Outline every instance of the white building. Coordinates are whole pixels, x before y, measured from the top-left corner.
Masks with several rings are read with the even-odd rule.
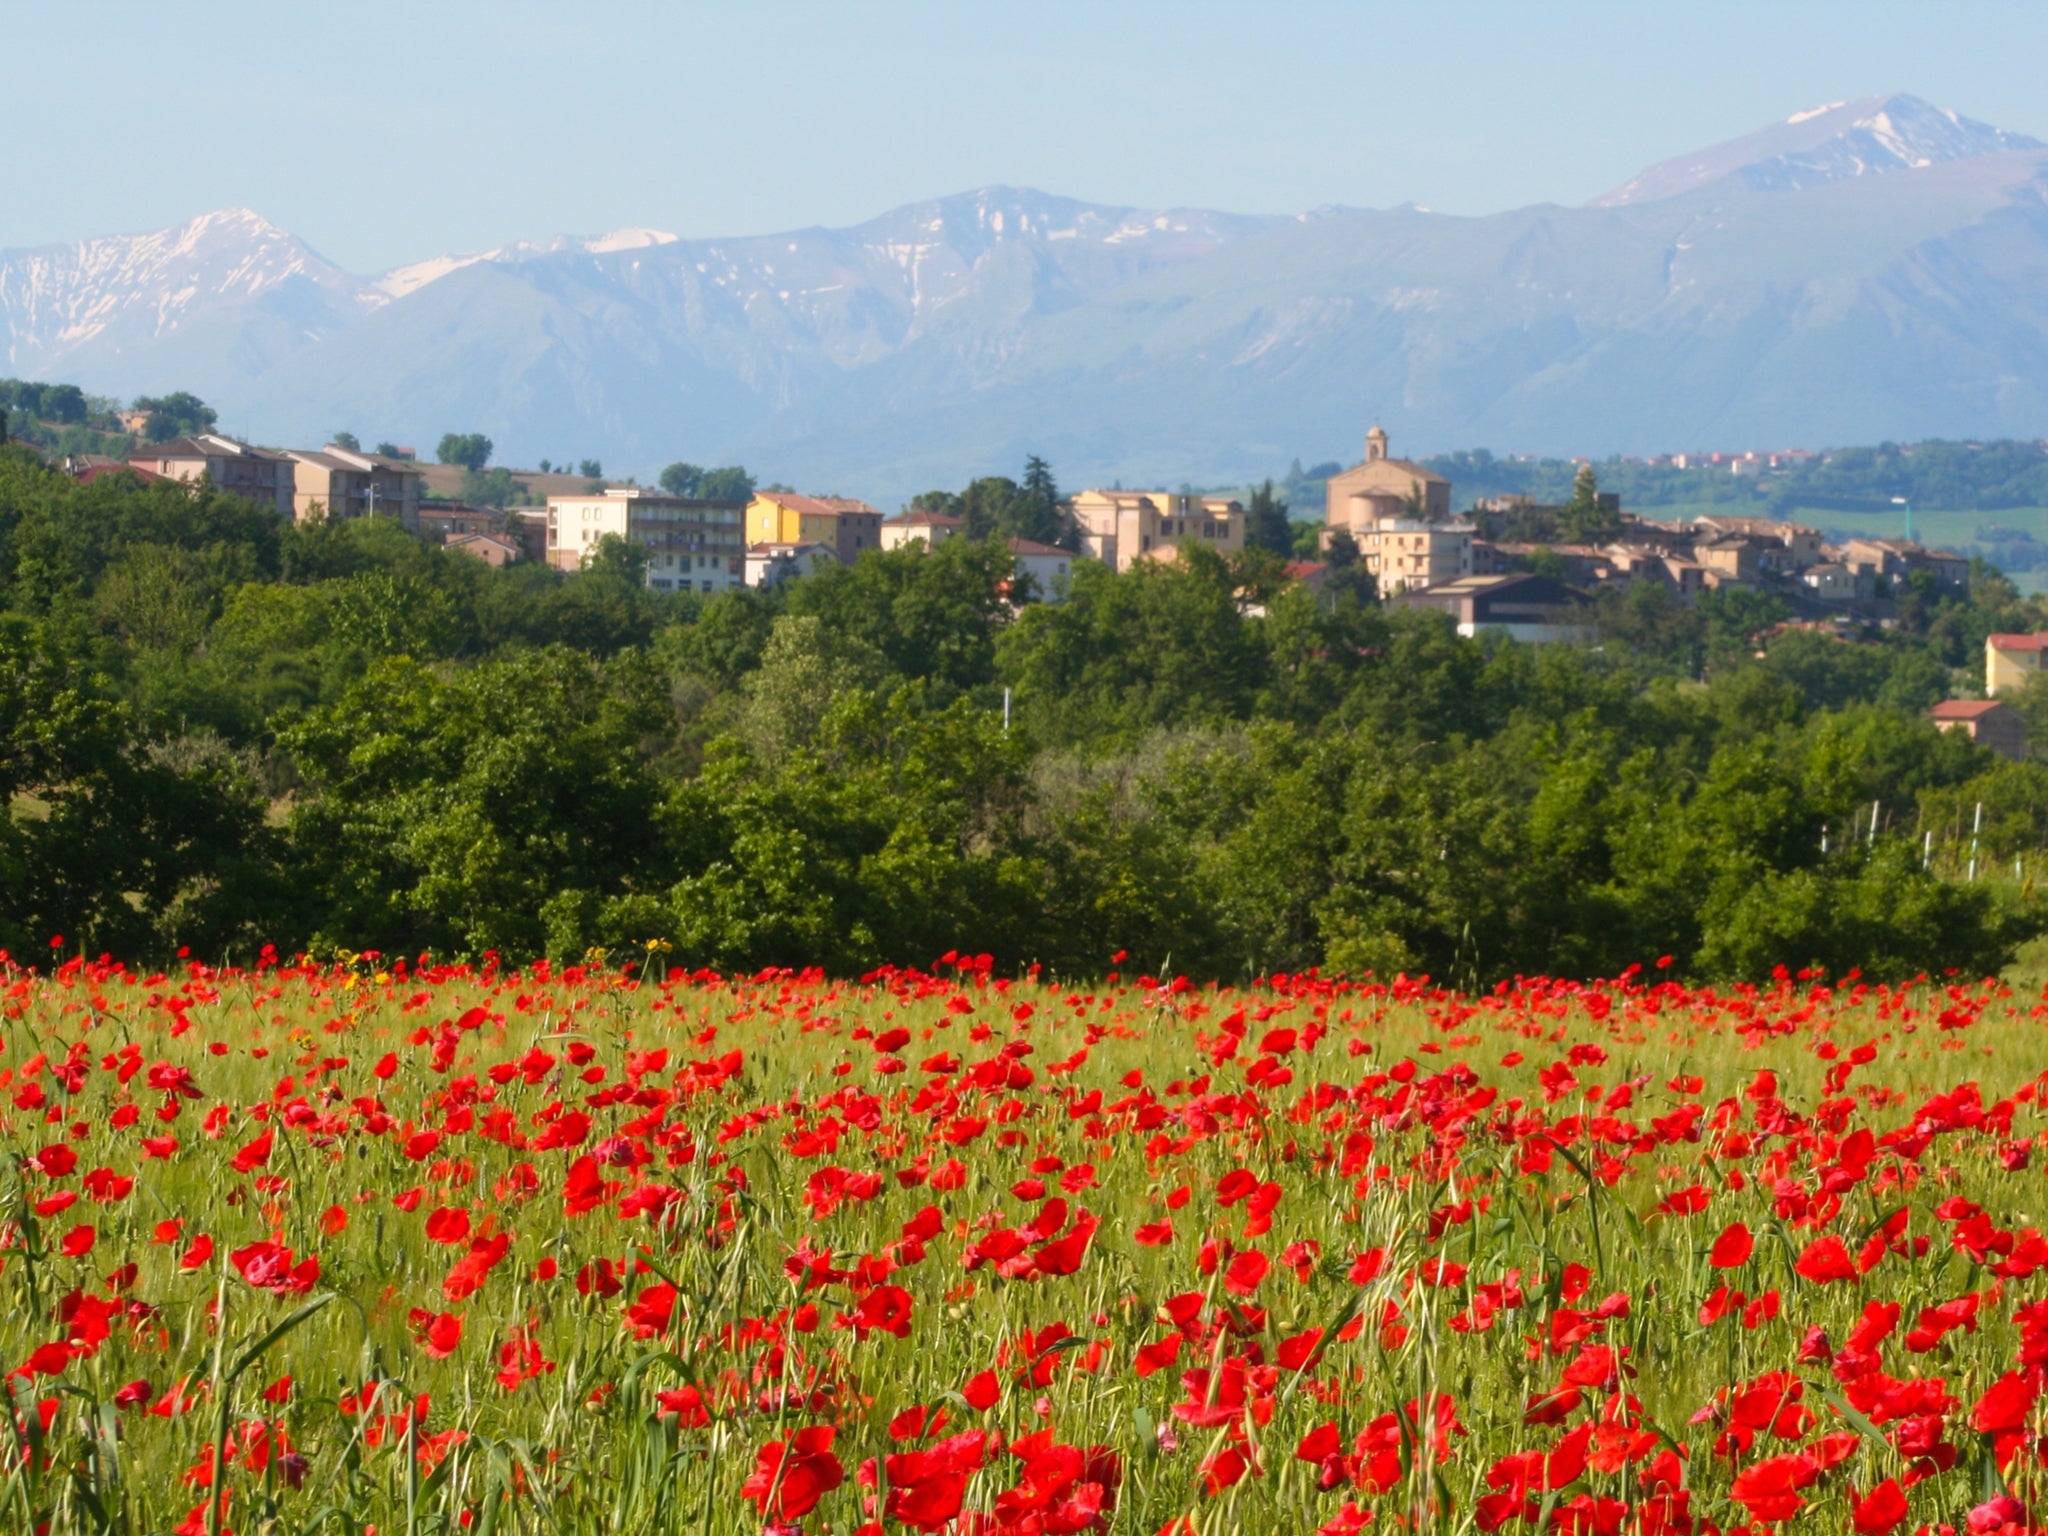
[[[764,589],[772,588],[787,580],[812,575],[822,568],[840,563],[833,546],[822,541],[766,542],[748,546],[744,559],[744,577],[746,586]]]
[[[880,543],[883,550],[894,550],[912,543],[922,543],[929,548],[960,534],[964,526],[963,520],[943,513],[925,512],[909,512],[884,520],[880,526]]]
[[[744,501],[709,501],[678,498],[639,486],[615,486],[598,495],[550,496],[547,511],[547,561],[560,570],[579,570],[605,535],[612,534],[643,545],[650,554],[645,583],[656,590],[711,594],[739,588],[745,581],[744,521],[748,504]]]
[[[1039,601],[1064,602],[1070,588],[1073,556],[1071,552],[1054,546],[1013,537],[1009,542],[1019,575],[1030,579],[1034,595]]]

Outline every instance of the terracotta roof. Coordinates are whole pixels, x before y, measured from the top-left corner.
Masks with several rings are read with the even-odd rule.
[[[1930,712],[1931,717],[1938,720],[1972,720],[1980,718],[1991,712],[2009,707],[2003,701],[1992,699],[1988,700],[1950,700],[1937,704]]]
[[[836,516],[839,512],[850,508],[835,505],[826,500],[791,492],[756,492],[757,499],[768,501],[803,514],[817,516]]]
[[[1415,462],[1396,458],[1363,461],[1342,472],[1335,478],[1340,479],[1377,464],[1383,464],[1402,471],[1414,478],[1426,483],[1450,484],[1445,477]]]
[[[2027,634],[1992,634],[1987,637],[1987,643],[1993,650],[2012,651],[2039,651],[2048,650],[2048,632]]]
[[[157,472],[141,465],[117,462],[92,465],[77,477],[80,484],[90,484],[117,473],[134,474],[146,482],[165,478]]]
[[[958,528],[964,526],[964,520],[947,514],[925,511],[900,514],[885,520],[884,527],[941,527]]]
[[[1071,557],[1071,552],[1059,547],[1013,537],[1008,542],[1014,554],[1021,556],[1048,556]]]

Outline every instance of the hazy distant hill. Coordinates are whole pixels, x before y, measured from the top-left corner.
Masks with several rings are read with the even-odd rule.
[[[888,499],[1045,453],[1065,479],[1218,483],[1271,471],[1292,457],[1350,456],[1375,417],[1408,453],[1485,443],[1500,451],[1604,452],[2048,433],[2048,148],[1898,95],[1829,107],[1646,171],[1593,205],[1458,218],[1409,209],[1252,218],[1198,211],[1136,212],[999,187],[911,206],[853,228],[699,242],[647,230],[426,261],[376,279],[351,278],[251,214],[214,215],[178,233],[0,256],[0,321],[9,371],[120,392],[191,386],[221,403],[226,423],[273,440],[310,440],[338,427],[429,443],[447,429],[483,429],[513,458],[599,456],[616,472],[676,459],[735,462],[811,487]]]

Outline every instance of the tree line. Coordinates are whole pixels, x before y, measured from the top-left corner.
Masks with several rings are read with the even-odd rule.
[[[1684,606],[1648,587],[1605,597],[1585,615],[1593,643],[1536,647],[1458,636],[1443,617],[1381,608],[1366,582],[1295,583],[1270,549],[1225,560],[1202,548],[1122,574],[1079,561],[1065,602],[1012,605],[1007,530],[1037,527],[1030,483],[957,493],[989,536],[881,553],[767,593],[657,594],[614,570],[499,569],[418,541],[389,519],[295,525],[213,491],[114,477],[80,485],[18,447],[0,459],[0,948],[215,957],[312,945],[528,957],[669,942],[678,964],[822,966],[844,973],[966,949],[1078,977],[1111,964],[1221,978],[1311,968],[1423,972],[1475,984],[1518,973],[1602,974],[1667,957],[1682,975],[1755,979],[1783,963],[1887,975],[1995,968],[2045,922],[2005,862],[2048,844],[2048,769],[2004,761],[1925,724],[1923,712],[1976,666],[1989,630],[2048,628],[2048,613],[1986,569],[1967,599],[1930,589],[1903,596],[1899,629],[1857,644],[1788,629],[1767,596],[1734,592]],[[1960,828],[1982,801],[1981,856],[2002,878],[1959,878]]]

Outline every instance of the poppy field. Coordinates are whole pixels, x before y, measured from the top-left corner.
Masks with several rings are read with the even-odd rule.
[[[2043,1005],[1992,982],[1876,987],[1789,975],[1766,987],[1698,991],[1637,971],[1607,983],[1520,982],[1468,997],[1418,983],[1279,977],[1237,990],[1141,976],[1064,986],[965,957],[854,980],[665,970],[658,955],[571,968],[409,964],[375,954],[141,975],[111,961],[0,968],[0,1105],[9,1157],[0,1203],[0,1329],[12,1414],[0,1451],[0,1530],[60,1533],[695,1533],[1222,1536],[1234,1532],[2024,1532],[2048,1501],[2048,1236],[2043,1236]]]

